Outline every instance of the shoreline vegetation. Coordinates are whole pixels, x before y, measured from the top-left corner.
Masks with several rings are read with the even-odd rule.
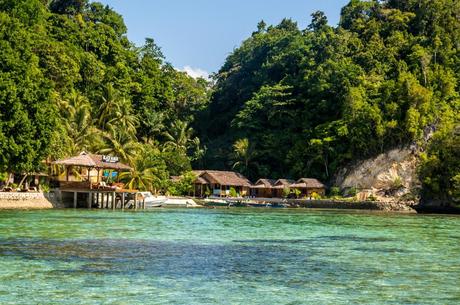
[[[224,208],[235,207],[250,207],[255,205],[263,208],[267,203],[280,204],[284,204],[286,208],[326,209],[338,209],[361,210],[408,213],[415,213],[414,207],[408,204],[395,202],[359,201],[332,199],[313,200],[301,199],[295,199],[275,198],[265,199],[243,198],[228,198],[223,205],[222,198],[201,199],[193,198],[202,208],[213,208],[220,207]],[[52,192],[47,194],[38,192],[36,193],[6,193],[0,194],[0,210],[28,210],[51,209],[60,209],[65,208],[65,205],[58,203]]]
[[[147,37],[143,46],[138,47],[129,41],[122,16],[108,6],[86,0],[7,0],[0,3],[0,153],[0,184],[23,183],[28,174],[52,173],[62,179],[66,174],[64,168],[52,162],[84,152],[114,157],[132,168],[118,177],[128,189],[182,196],[189,194],[194,175],[191,169],[233,170],[253,181],[259,178],[279,177],[296,180],[307,176],[323,181],[331,194],[338,189],[343,196],[347,189],[335,184],[335,178],[346,168],[360,160],[369,160],[394,149],[401,148],[413,152],[415,180],[409,183],[393,168],[389,168],[387,188],[377,187],[377,193],[396,198],[402,192],[424,204],[455,207],[460,201],[460,48],[457,41],[460,36],[460,2],[455,0],[351,1],[342,9],[339,25],[330,26],[324,12],[312,13],[310,24],[304,29],[288,17],[275,26],[260,22],[252,34],[230,53],[222,67],[210,79],[194,78],[174,68],[163,55],[153,39]],[[73,176],[79,179],[80,172],[70,167]],[[10,181],[13,173],[24,178]],[[181,177],[180,181],[172,182],[170,177]]]

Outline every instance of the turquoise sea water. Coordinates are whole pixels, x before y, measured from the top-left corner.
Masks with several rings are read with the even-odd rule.
[[[167,210],[159,209],[149,212],[127,212],[58,210],[25,212],[15,211],[0,211],[0,304],[452,304],[460,304],[460,216],[429,216],[326,211],[252,209],[208,210]]]

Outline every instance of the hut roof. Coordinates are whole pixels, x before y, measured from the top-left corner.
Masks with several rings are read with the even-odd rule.
[[[117,160],[110,161],[110,157],[105,156],[101,155],[91,154],[84,152],[80,154],[80,155],[52,162],[52,164],[62,165],[67,166],[79,166],[83,167],[104,169],[123,170],[127,170],[125,171],[131,170],[131,167],[122,163]]]
[[[325,185],[318,180],[313,178],[301,178],[295,183],[291,185],[291,187],[296,188],[325,188]]]
[[[289,179],[279,179],[275,182],[274,187],[274,188],[278,189],[282,189],[286,187],[290,187],[296,181]]]
[[[200,176],[206,171],[204,170],[194,170],[192,171],[195,175],[195,176],[199,177]]]
[[[206,170],[207,171],[202,171],[199,177],[205,179],[207,185],[209,183],[206,178],[206,174],[208,175],[220,185],[237,186],[251,187],[252,185],[250,181],[247,178],[240,174],[235,172],[228,171],[224,171]]]
[[[260,179],[255,183],[254,184],[253,188],[272,188],[275,184],[276,180],[272,179],[266,179],[262,178],[264,179]]]
[[[193,182],[196,184],[200,184],[204,185],[210,183],[202,177],[197,177],[195,181]]]

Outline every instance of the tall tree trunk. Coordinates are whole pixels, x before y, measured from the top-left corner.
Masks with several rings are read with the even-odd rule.
[[[328,163],[328,159],[327,154],[324,159],[324,164],[326,173],[326,177],[329,178]]]
[[[10,182],[13,178],[13,173],[8,173],[8,175],[5,187],[8,187],[10,184]]]
[[[20,190],[25,180],[28,176],[28,174],[25,174],[21,181],[20,182],[18,187]]]

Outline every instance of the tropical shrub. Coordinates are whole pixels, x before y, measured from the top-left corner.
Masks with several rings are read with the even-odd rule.
[[[340,188],[336,186],[335,186],[331,187],[331,188],[329,192],[329,194],[331,197],[335,197],[340,196]]]
[[[291,189],[289,187],[285,187],[284,189],[283,187],[283,191],[282,194],[284,198],[290,197],[289,196],[291,192]]]
[[[237,197],[238,197],[238,193],[236,192],[235,188],[231,187],[229,191],[229,196],[234,198]]]

